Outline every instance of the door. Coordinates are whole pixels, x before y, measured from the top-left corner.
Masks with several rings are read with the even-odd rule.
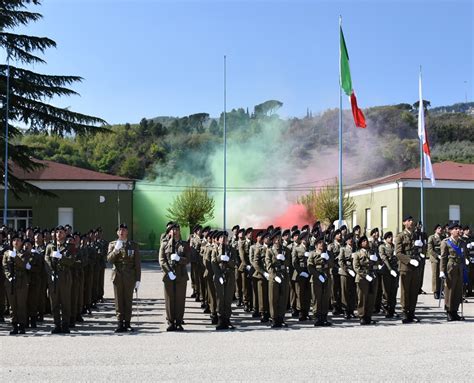
[[[61,226],[69,225],[74,228],[73,223],[73,208],[69,207],[60,207],[62,208],[58,208],[58,225],[63,225]]]

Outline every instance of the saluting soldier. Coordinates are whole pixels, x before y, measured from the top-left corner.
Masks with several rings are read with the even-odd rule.
[[[296,291],[297,306],[296,307],[299,314],[299,321],[305,321],[309,319],[309,314],[311,299],[310,275],[308,269],[308,259],[310,254],[307,241],[307,232],[302,232],[292,248],[292,253],[291,257],[293,269],[292,279],[295,283]]]
[[[244,232],[240,231],[239,233],[238,248],[238,253],[240,261],[240,265],[238,267],[238,271],[240,272],[242,283],[242,295],[244,307],[244,311],[249,312],[252,310],[252,268],[251,263],[249,258],[250,248],[252,244],[251,239],[253,231],[253,228],[249,227]]]
[[[463,298],[463,274],[465,258],[465,251],[460,236],[460,231],[461,227],[457,224],[453,224],[449,226],[450,233],[450,237],[442,241],[441,246],[441,255],[440,278],[444,280],[445,286],[445,305],[447,313],[447,321],[455,321],[464,320],[463,316],[459,316],[457,312]]]
[[[189,244],[181,239],[180,226],[176,224],[170,227],[170,238],[168,242],[164,242],[159,251],[159,262],[164,274],[163,279],[165,290],[165,300],[167,319],[169,325],[166,331],[184,331],[182,327],[185,307],[186,291],[187,283],[188,279],[187,266],[190,256],[190,251]]]
[[[25,334],[25,329],[27,322],[27,303],[29,278],[27,272],[31,267],[29,262],[31,254],[24,249],[22,238],[17,234],[11,235],[11,250],[4,251],[2,264],[3,266],[3,272],[6,278],[5,286],[11,313],[12,329],[9,335]]]
[[[339,254],[339,273],[341,277],[341,298],[342,304],[345,314],[345,319],[355,318],[354,312],[356,303],[356,281],[355,283],[356,274],[353,268],[353,234],[349,233],[345,238],[346,242],[344,247],[341,246]]]
[[[270,315],[272,319],[272,328],[287,327],[284,319],[285,315],[288,297],[288,289],[289,279],[287,271],[287,265],[289,262],[289,257],[285,256],[281,241],[281,231],[274,231],[269,239],[273,242],[273,245],[266,250],[265,260],[266,268],[269,274],[269,301]]]
[[[308,269],[311,276],[311,281],[313,304],[313,312],[315,316],[314,326],[331,326],[332,324],[327,318],[329,308],[331,292],[331,270],[334,261],[325,250],[325,245],[324,240],[321,236],[316,242],[315,246],[315,250],[311,252],[308,258]]]
[[[48,286],[51,304],[51,308],[55,326],[51,332],[52,334],[65,333],[70,333],[69,326],[71,307],[71,287],[72,281],[71,270],[74,260],[66,242],[66,229],[62,226],[58,226],[55,231],[55,241],[47,246],[45,254],[45,263],[47,271],[49,277]]]
[[[397,258],[399,262],[400,280],[401,287],[400,292],[400,301],[404,316],[401,323],[405,323],[419,322],[419,320],[415,315],[417,301],[419,290],[419,283],[420,273],[418,267],[420,263],[417,253],[414,248],[413,227],[413,216],[406,216],[403,221],[404,230],[397,235],[395,242],[395,249]]]
[[[138,290],[141,278],[141,262],[138,245],[137,243],[128,239],[128,227],[125,223],[121,223],[117,229],[117,240],[110,242],[108,249],[107,261],[113,265],[112,276],[112,280],[114,288],[115,306],[118,325],[114,332],[119,333],[130,331],[134,331],[130,323],[132,315],[133,295],[134,290]]]
[[[377,270],[378,258],[376,254],[369,254],[369,244],[368,239],[365,235],[359,238],[357,247],[360,249],[354,254],[353,262],[353,266],[356,273],[356,278],[358,301],[358,315],[360,319],[360,324],[365,325],[376,324],[372,317],[377,290],[377,286],[378,280],[376,272]]]
[[[428,255],[430,259],[432,272],[432,291],[434,295],[434,299],[438,300],[441,293],[441,281],[439,277],[440,273],[441,246],[442,239],[442,233],[443,229],[441,225],[437,224],[434,229],[434,233],[428,239]]]
[[[395,316],[396,298],[399,283],[398,260],[395,253],[393,242],[393,233],[389,231],[384,236],[384,243],[379,246],[379,254],[384,265],[382,275],[382,282],[385,302],[386,318],[392,318]]]
[[[268,243],[270,235],[269,233],[260,233],[262,244],[256,249],[252,261],[253,268],[255,269],[254,276],[257,282],[258,300],[258,310],[261,317],[261,322],[266,324],[269,320],[269,303],[268,286],[269,274],[266,267],[265,258],[268,247]]]
[[[339,315],[343,313],[342,309],[341,294],[341,279],[338,271],[339,269],[338,258],[342,244],[342,235],[341,230],[337,229],[328,237],[333,237],[333,241],[328,246],[328,252],[332,258],[334,262],[331,271],[331,302],[333,310],[332,315]]]
[[[211,262],[214,274],[214,280],[217,304],[218,320],[216,330],[230,329],[234,329],[234,327],[230,321],[231,311],[231,306],[234,294],[235,286],[235,259],[230,250],[230,248],[227,243],[228,233],[224,231],[220,231],[216,236],[217,242],[211,253]]]

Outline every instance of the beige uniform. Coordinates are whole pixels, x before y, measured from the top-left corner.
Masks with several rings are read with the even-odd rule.
[[[441,248],[441,244],[442,240],[441,236],[435,233],[428,238],[428,245],[427,252],[430,259],[432,272],[432,292],[437,295],[441,294],[440,293],[441,285],[441,281],[439,277],[440,271]]]
[[[338,261],[339,265],[339,272],[341,280],[341,300],[342,306],[347,316],[352,316],[356,305],[356,293],[355,272],[353,269],[352,246],[346,245],[345,247],[341,247],[340,249]]]
[[[293,270],[292,279],[295,283],[296,297],[296,307],[299,312],[299,317],[302,319],[306,319],[309,314],[311,299],[311,289],[310,276],[308,268],[308,258],[310,254],[307,250],[305,245],[303,242],[292,247],[292,265]]]
[[[377,292],[377,287],[378,279],[376,273],[376,262],[371,261],[369,257],[370,257],[368,250],[362,248],[354,254],[353,263],[353,267],[356,274],[356,278],[358,302],[357,309],[359,318],[363,320],[370,321],[373,313],[375,300]],[[367,281],[367,276],[373,277],[372,281]]]
[[[326,321],[330,303],[331,295],[331,269],[333,266],[334,260],[329,253],[329,260],[325,260],[322,256],[322,252],[318,250],[313,250],[308,257],[308,269],[311,275],[311,280],[313,304],[313,312],[317,322]],[[324,282],[319,278],[324,278]]]
[[[231,305],[235,290],[235,260],[233,255],[230,250],[230,247],[225,247],[222,245],[216,245],[211,252],[211,263],[214,275],[214,281],[217,304],[217,312],[219,317],[225,325],[229,323],[231,314]],[[224,262],[221,258],[222,254],[229,256],[229,260]]]
[[[269,303],[270,315],[274,324],[281,325],[284,321],[288,298],[288,291],[289,279],[287,271],[287,265],[289,262],[289,256],[284,254],[283,248],[273,245],[272,247],[267,249],[265,257],[265,264],[269,274]],[[277,254],[281,254],[285,255],[285,260],[283,261],[277,259]],[[278,282],[279,279],[282,282]]]
[[[255,271],[253,276],[257,282],[258,302],[258,310],[263,319],[264,318],[267,319],[269,315],[269,307],[268,284],[268,280],[265,276],[266,272],[269,277],[269,274],[266,268],[265,259],[266,252],[268,248],[266,244],[262,244],[256,251],[252,259],[252,264]]]
[[[445,273],[446,278],[445,281],[445,301],[446,311],[449,313],[455,313],[457,312],[462,299],[463,285],[463,262],[465,258],[464,250],[462,241],[459,238],[457,241],[452,238],[447,238],[441,242],[441,260],[440,271]]]
[[[393,316],[395,312],[396,300],[397,290],[398,292],[399,279],[398,260],[395,254],[394,245],[385,242],[379,246],[379,254],[384,265],[382,276],[382,282],[384,297],[384,304],[388,315]],[[396,273],[395,277],[392,272]]]

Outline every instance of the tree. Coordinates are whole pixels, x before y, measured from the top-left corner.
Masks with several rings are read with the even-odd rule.
[[[37,53],[43,54],[49,47],[56,47],[56,42],[46,37],[39,37],[12,33],[8,31],[42,19],[41,14],[26,10],[28,5],[40,5],[40,0],[0,0],[0,47],[5,50],[6,56],[9,61],[22,66],[0,64],[0,84],[2,107],[2,111],[0,119],[1,127],[5,132],[7,105],[7,82],[9,99],[8,106],[9,128],[8,137],[9,141],[8,152],[9,162],[14,164],[27,171],[35,169],[41,166],[30,158],[33,154],[32,150],[24,145],[14,144],[14,139],[20,137],[24,134],[15,124],[25,125],[30,132],[63,136],[67,133],[83,134],[108,130],[103,126],[107,123],[99,118],[71,111],[67,108],[60,108],[50,104],[49,100],[55,97],[78,95],[75,91],[68,88],[71,84],[82,81],[80,76],[49,75],[41,74],[22,68],[26,65],[32,65],[46,62]],[[9,180],[9,185],[16,194],[23,192],[39,192],[39,189],[10,175]],[[0,139],[2,168],[4,165],[5,133]]]
[[[308,194],[303,196],[298,199],[298,203],[304,205],[309,213],[316,219],[329,223],[333,222],[339,218],[339,197],[337,179],[334,184],[329,184],[317,191],[316,189],[311,190]],[[354,200],[347,195],[343,197],[343,218],[350,218],[356,207]]]
[[[197,186],[193,186],[185,189],[180,195],[176,196],[170,207],[168,209],[168,217],[182,225],[188,226],[191,230],[197,224],[202,224],[214,219],[214,212],[215,202],[213,198],[209,196],[208,191],[204,188]]]
[[[256,104],[254,108],[255,116],[263,116],[261,115],[271,116],[278,109],[283,106],[283,103],[277,100],[269,100],[257,105]]]

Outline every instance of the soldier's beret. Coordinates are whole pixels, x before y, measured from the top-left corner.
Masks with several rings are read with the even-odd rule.
[[[280,226],[275,227],[273,230],[276,231],[281,231],[282,230]]]
[[[461,229],[461,226],[460,225],[456,223],[452,223],[449,227],[448,229],[451,230],[458,228]]]
[[[315,244],[324,243],[324,237],[320,236],[316,238]]]
[[[434,229],[434,231],[438,229],[436,228],[441,228],[443,227],[439,224],[436,224],[434,227],[433,231]]]
[[[320,221],[316,221],[313,226],[314,227],[319,227],[320,225]]]
[[[341,230],[339,229],[338,229],[334,231],[334,236],[339,235],[337,234],[341,234]]]
[[[353,227],[353,232],[357,230],[358,230],[362,229],[360,227],[360,225],[357,225]]]
[[[390,231],[389,231],[384,234],[384,238],[385,240],[390,237],[393,237],[393,233]]]
[[[346,225],[342,225],[339,229],[339,230],[344,231],[342,230],[347,230],[347,226]]]
[[[265,235],[264,231],[258,231],[256,234],[257,239],[259,237],[263,237],[264,233]]]
[[[168,234],[169,234],[170,231],[174,229],[180,229],[180,225],[176,223],[171,224],[173,225],[168,226],[165,233]]]
[[[240,226],[239,225],[235,225],[232,227],[232,231],[237,230],[241,229],[240,228]]]
[[[122,223],[118,226],[117,230],[122,229],[127,229],[128,231],[128,227],[126,223]]]
[[[174,223],[173,221],[169,221],[166,225],[167,227],[175,224]]]
[[[464,225],[462,228],[462,230],[469,230],[470,229],[469,225]]]
[[[301,232],[298,230],[296,230],[292,232],[291,237],[299,236]]]
[[[228,237],[229,235],[227,231],[220,231],[218,237],[219,238],[225,236],[223,237]]]
[[[60,225],[56,227],[55,230],[56,231],[61,231],[59,230],[65,231],[65,230],[64,226]]]
[[[77,232],[77,231],[73,233],[73,236],[79,236],[80,237],[81,236],[80,232]]]
[[[246,235],[253,232],[253,228],[251,226],[249,229],[248,227],[245,231],[245,235]]]
[[[237,234],[244,233],[245,235],[245,228],[242,228],[238,230]]]
[[[270,238],[270,233],[269,232],[265,232],[262,236],[262,240],[266,238]]]
[[[199,230],[202,229],[202,226],[198,224],[199,225],[195,225],[193,228],[192,232],[194,233]]]
[[[361,236],[358,241],[358,246],[361,247],[363,241],[368,241],[368,240],[367,236],[363,235],[365,236]]]
[[[13,232],[11,236],[11,241],[13,242],[15,240],[22,240],[22,237],[18,234],[20,233],[14,232]]]
[[[298,237],[299,240],[302,240],[306,238],[308,234],[307,231],[301,231]]]
[[[220,231],[218,230],[216,230],[213,234],[212,238],[214,239],[218,239],[219,237]]]
[[[289,229],[287,229],[282,232],[282,236],[289,235],[291,234],[289,233],[291,233]]]
[[[291,230],[292,232],[298,230],[298,225],[293,225],[295,226],[292,226]]]
[[[272,225],[271,225],[267,227],[267,232],[272,232],[274,230],[274,226]]]
[[[377,233],[379,232],[379,229],[378,228],[374,228],[370,231],[370,235],[374,235],[372,234]]]
[[[346,241],[349,240],[353,240],[354,236],[353,233],[348,233],[350,234],[346,235],[345,239]]]
[[[403,218],[403,222],[405,222],[409,220],[413,220],[413,217],[410,215],[408,215]]]
[[[301,231],[305,231],[309,230],[309,225],[304,225],[301,229]]]
[[[209,226],[207,226],[202,229],[203,234],[205,232],[209,232],[211,229],[211,227]]]
[[[279,230],[275,230],[271,235],[270,239],[273,240],[277,237],[281,237],[281,231]]]

